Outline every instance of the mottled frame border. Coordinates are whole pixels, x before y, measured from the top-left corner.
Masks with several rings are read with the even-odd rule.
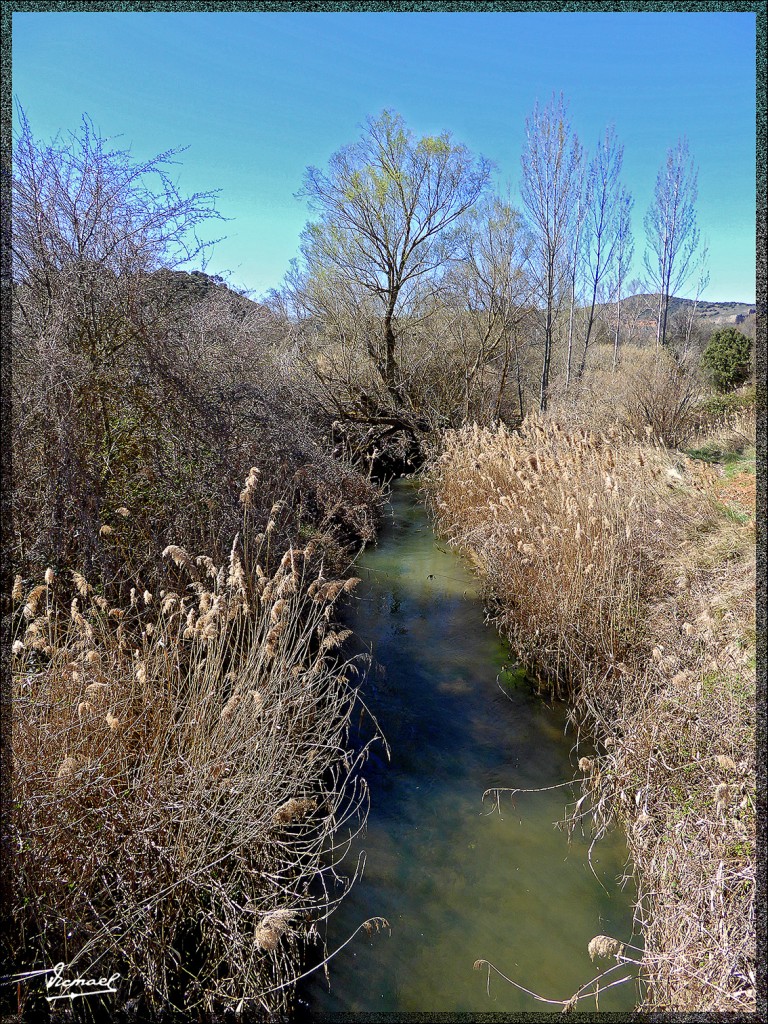
[[[11,238],[12,82],[12,17],[14,13],[77,12],[311,12],[452,13],[468,11],[498,13],[635,13],[754,13],[756,17],[756,144],[757,251],[756,284],[757,332],[755,350],[758,425],[757,442],[757,764],[766,769],[766,511],[766,215],[766,100],[768,53],[766,45],[767,0],[755,2],[619,2],[615,0],[586,0],[582,2],[476,2],[441,2],[422,0],[410,3],[373,0],[368,3],[334,2],[282,2],[278,0],[188,0],[177,3],[160,0],[85,3],[80,0],[44,0],[25,2],[0,0],[0,271],[0,553],[0,595],[11,594],[12,572],[8,556],[13,529],[9,502],[13,481],[9,439],[12,431],[10,338]],[[10,789],[11,767],[10,634],[3,616],[0,644],[0,927],[6,926],[11,862],[10,838],[3,824],[12,797]],[[396,1019],[412,1024],[427,1022],[539,1022],[562,1020],[562,1013],[482,1014],[415,1013],[402,1016],[383,1014],[301,1014],[304,1019],[330,1024],[392,1024]],[[766,782],[758,780],[757,942],[759,948],[766,949]],[[637,1014],[631,1019],[678,1022],[758,1020],[767,1016],[766,962],[760,963],[758,951],[757,1014]],[[600,1014],[600,1022],[627,1021],[624,1014]],[[592,1019],[590,1013],[574,1013],[577,1019]]]

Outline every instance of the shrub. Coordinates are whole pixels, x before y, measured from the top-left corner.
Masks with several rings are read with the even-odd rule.
[[[728,392],[733,390],[749,378],[751,371],[751,355],[752,341],[734,328],[723,328],[713,334],[703,354],[702,362],[708,373],[716,390],[720,392]]]

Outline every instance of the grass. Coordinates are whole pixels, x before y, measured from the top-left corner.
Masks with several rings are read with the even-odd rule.
[[[528,418],[518,431],[471,427],[449,434],[428,479],[427,496],[437,527],[446,538],[469,553],[485,579],[498,624],[543,685],[571,702],[573,720],[598,745],[596,759],[585,759],[584,787],[597,835],[617,820],[626,831],[638,885],[636,916],[644,935],[641,976],[644,983],[643,1010],[696,1011],[755,1011],[755,508],[724,495],[720,467],[666,448],[649,429],[643,441],[635,430],[564,427],[552,419]],[[748,464],[754,448],[754,417],[742,412],[699,441],[695,451],[729,451],[734,467]]]
[[[336,865],[365,821],[368,795],[355,770],[366,750],[355,753],[347,745],[347,725],[357,701],[353,665],[338,660],[347,633],[334,628],[333,606],[357,581],[327,578],[318,544],[276,552],[270,526],[247,547],[236,540],[224,565],[170,544],[163,554],[177,583],[154,593],[137,584],[125,606],[111,606],[81,573],[47,571],[45,581],[33,586],[18,578],[14,587],[16,637],[13,645],[14,759],[12,841],[16,850],[13,931],[6,939],[6,960],[18,974],[65,961],[71,972],[88,976],[121,971],[119,1005],[136,998],[145,1013],[165,1007],[213,1013],[243,1005],[266,1014],[286,1009],[302,943],[318,939],[318,926],[342,896],[329,885]],[[44,1003],[32,985],[21,992],[21,1009],[32,1013]]]
[[[691,457],[701,461],[722,466],[726,476],[731,477],[736,474],[744,472],[754,475],[756,471],[755,466],[756,453],[754,448],[748,449],[743,453],[736,452],[716,443],[712,443],[708,446],[697,449],[688,449],[688,453]]]

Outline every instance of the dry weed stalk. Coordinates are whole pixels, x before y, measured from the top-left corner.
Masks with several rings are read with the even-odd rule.
[[[524,662],[536,669],[542,682],[574,702],[573,719],[598,739],[598,755],[579,761],[585,793],[574,809],[574,821],[592,817],[596,838],[617,819],[626,829],[639,888],[636,915],[645,935],[642,962],[646,1009],[751,1011],[755,1006],[755,546],[755,520],[735,521],[717,500],[713,470],[663,446],[650,431],[644,444],[626,431],[567,430],[552,420],[529,418],[516,433],[470,427],[447,435],[444,452],[433,468],[427,495],[439,530],[454,544],[471,554],[486,579],[493,614]]]
[[[368,791],[356,771],[366,752],[349,752],[346,727],[357,696],[347,670],[325,641],[331,604],[345,584],[323,579],[322,564],[291,551],[266,584],[276,589],[288,576],[294,583],[279,600],[280,636],[274,637],[275,605],[259,600],[259,565],[238,558],[238,572],[209,572],[205,584],[198,580],[198,565],[217,568],[173,545],[165,552],[189,578],[186,590],[127,605],[118,619],[100,603],[82,575],[74,581],[80,596],[69,605],[69,594],[52,584],[32,589],[24,606],[34,614],[44,597],[52,614],[30,621],[18,611],[21,630],[14,647],[14,735],[16,800],[25,810],[13,822],[17,861],[14,917],[25,942],[19,969],[29,970],[65,960],[73,971],[107,963],[141,986],[152,1006],[177,1005],[209,1011],[235,1005],[245,992],[266,1012],[285,1008],[299,940],[318,936],[316,927],[342,897],[335,880],[336,866],[365,821]]]

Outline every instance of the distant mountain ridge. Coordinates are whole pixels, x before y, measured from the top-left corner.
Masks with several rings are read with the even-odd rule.
[[[694,300],[673,296],[670,300],[669,313],[670,319],[679,314],[690,314],[692,307],[696,307],[694,313],[695,318],[714,325],[740,325],[755,317],[756,309],[755,303],[749,303],[732,301],[724,302],[711,302],[704,300]],[[649,318],[655,318],[658,307],[658,294],[638,294],[622,300],[622,308],[638,317],[647,312]]]
[[[222,277],[198,271],[163,270],[155,271],[154,278],[168,287],[180,309],[215,297],[227,304],[236,318],[241,319],[258,314],[267,321],[272,319],[272,314],[262,303],[230,287]],[[733,325],[741,328],[753,336],[756,313],[756,303],[731,301],[717,302],[671,297],[668,317],[672,321],[681,316],[688,318],[694,305],[693,318],[713,330],[720,326]],[[655,329],[659,297],[657,293],[640,293],[622,299],[623,316],[643,332]],[[615,303],[606,303],[599,307],[601,315],[611,320],[615,312]]]

